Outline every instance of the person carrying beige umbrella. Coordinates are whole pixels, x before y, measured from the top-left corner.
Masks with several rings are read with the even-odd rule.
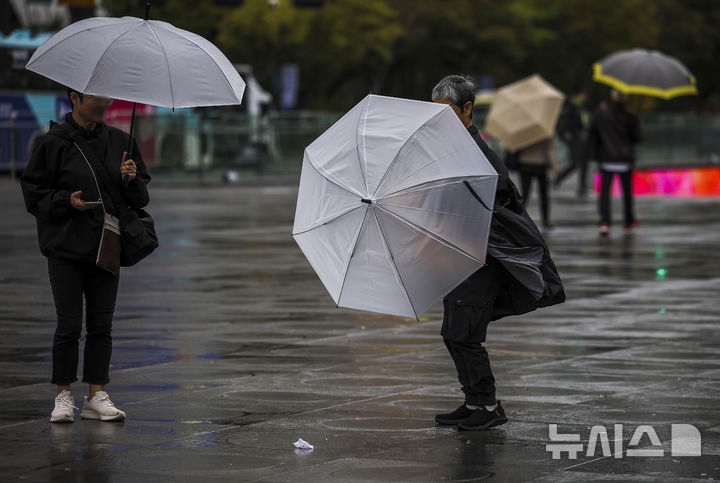
[[[556,126],[565,97],[562,93],[549,84],[540,75],[536,74],[510,84],[498,90],[487,119],[485,131],[500,140],[510,152],[517,153],[521,174],[522,198],[527,202],[533,177],[539,181],[543,225],[550,228],[549,213],[549,203],[547,185],[547,170],[550,166],[557,173],[558,167],[554,135]]]
[[[543,229],[547,230],[552,228],[550,220],[550,199],[548,187],[548,170],[552,169],[555,178],[559,172],[559,167],[557,155],[557,147],[553,137],[538,142],[519,151],[517,156],[521,180],[521,195],[526,205],[529,201],[533,179],[537,179],[540,202]]]

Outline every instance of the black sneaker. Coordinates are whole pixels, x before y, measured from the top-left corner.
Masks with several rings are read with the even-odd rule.
[[[453,411],[449,413],[442,414],[438,414],[435,416],[435,420],[438,424],[447,425],[457,425],[459,421],[463,420],[469,417],[475,410],[468,409],[464,402],[463,404]]]
[[[501,405],[500,401],[498,401],[495,410],[489,411],[483,406],[476,410],[472,411],[472,414],[458,423],[458,428],[462,430],[472,431],[485,430],[506,423],[508,419]]]
[[[503,418],[506,420],[503,422],[507,422],[507,418],[504,410],[502,406],[501,407],[501,402],[499,399],[497,402],[497,407],[496,409],[501,418]]]

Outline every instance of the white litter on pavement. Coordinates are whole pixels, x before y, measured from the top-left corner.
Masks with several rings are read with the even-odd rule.
[[[313,450],[314,448],[315,447],[302,439],[300,438],[293,444],[296,448],[306,450]]]

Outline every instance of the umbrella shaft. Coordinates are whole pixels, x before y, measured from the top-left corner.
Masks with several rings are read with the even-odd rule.
[[[131,159],[132,155],[132,143],[134,127],[136,107],[136,103],[133,103],[133,107],[131,116],[129,134],[128,145],[126,150],[127,154],[127,159]]]

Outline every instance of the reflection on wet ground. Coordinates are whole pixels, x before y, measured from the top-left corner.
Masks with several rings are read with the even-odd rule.
[[[115,322],[111,397],[129,416],[120,424],[80,420],[64,426],[48,423],[54,389],[47,383],[54,314],[45,261],[38,253],[33,219],[25,213],[17,186],[1,181],[0,198],[4,208],[0,228],[0,474],[3,481],[325,481],[538,481],[720,479],[720,358],[718,354],[720,211],[716,200],[638,199],[641,228],[629,236],[617,229],[606,240],[597,236],[595,200],[579,201],[571,197],[572,186],[555,193],[554,220],[557,228],[546,235],[569,296],[566,304],[494,323],[489,329],[488,346],[509,424],[488,432],[468,433],[434,425],[433,414],[456,407],[462,399],[450,360],[439,337],[441,306],[435,306],[419,321],[337,309],[290,237],[296,192],[294,186],[155,186],[151,208],[162,239],[160,251],[123,274]],[[549,450],[549,424],[558,424],[559,433],[576,433],[587,450],[591,426],[604,425],[612,441],[616,423],[626,451],[638,426],[652,425],[661,442],[663,457],[602,457],[599,444],[594,456],[554,460]],[[702,457],[671,456],[671,424],[694,424],[702,434]],[[296,451],[292,444],[300,437],[316,446],[312,452]],[[78,401],[86,388],[78,384],[73,393]],[[654,448],[646,435],[638,447]]]

